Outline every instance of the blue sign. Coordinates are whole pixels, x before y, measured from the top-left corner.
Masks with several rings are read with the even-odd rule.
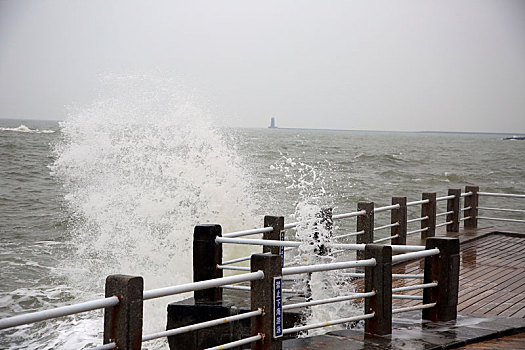
[[[282,277],[274,277],[274,328],[273,326],[274,335],[273,333],[274,338],[280,337],[282,336],[283,326],[282,302]]]
[[[280,248],[281,263],[281,267],[284,267],[284,248],[282,245]],[[285,240],[285,232],[286,231],[282,230],[280,232],[280,240],[283,241]]]

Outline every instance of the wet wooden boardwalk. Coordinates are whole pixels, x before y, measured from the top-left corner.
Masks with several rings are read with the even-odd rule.
[[[491,228],[472,231],[461,231],[457,233],[442,233],[437,236],[455,236],[460,238],[461,244],[460,248],[461,256],[458,312],[470,314],[508,317],[525,318],[525,234],[511,233],[493,233]],[[423,274],[421,262],[411,262],[411,263],[393,268],[393,273]],[[421,283],[421,281],[412,279],[407,280],[395,279],[392,288]],[[399,299],[394,299],[393,304],[397,306],[410,306],[418,304],[422,301]],[[414,238],[406,244],[422,244],[421,239]],[[421,290],[406,292],[403,294],[421,295]]]

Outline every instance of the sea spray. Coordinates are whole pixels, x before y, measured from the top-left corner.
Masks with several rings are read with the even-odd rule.
[[[295,239],[304,242],[292,255],[290,265],[307,265],[331,263],[338,260],[327,246],[331,241],[333,222],[327,219],[321,212],[334,205],[334,194],[328,193],[325,188],[325,169],[330,169],[328,161],[311,164],[304,160],[281,154],[281,158],[272,166],[281,172],[286,183],[286,191],[294,193],[297,197],[293,219],[299,222],[295,232]],[[317,300],[331,298],[348,294],[354,291],[353,287],[340,271],[328,271],[319,273],[312,273],[303,278],[296,279],[293,289],[301,291],[308,300]],[[335,303],[316,306],[304,310],[303,317],[303,324],[317,323],[357,315],[362,310],[354,302],[349,301]],[[308,336],[325,333],[330,330],[339,329],[344,326],[340,325],[305,331],[301,336]]]
[[[89,106],[75,109],[61,125],[62,138],[55,147],[56,160],[52,167],[52,173],[61,181],[67,194],[65,198],[71,219],[68,230],[71,250],[63,265],[71,283],[86,292],[101,293],[105,277],[110,274],[126,274],[143,276],[146,290],[192,281],[192,235],[194,226],[201,223],[220,223],[224,232],[260,226],[262,219],[257,217],[248,174],[241,167],[235,147],[214,128],[210,118],[193,100],[170,80],[139,76],[118,76],[105,79],[104,93]],[[145,302],[144,333],[164,330],[166,304],[173,298]],[[246,248],[238,248],[235,256],[247,255]],[[161,341],[151,348],[161,347]],[[231,251],[226,249],[226,259]]]

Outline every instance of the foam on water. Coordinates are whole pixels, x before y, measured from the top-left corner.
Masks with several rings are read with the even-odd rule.
[[[43,129],[45,130],[35,129],[31,129],[23,124],[15,128],[4,127],[0,127],[0,131],[9,131],[27,133],[35,133],[39,134],[44,133],[55,133],[55,130],[49,130]]]
[[[101,295],[105,277],[110,274],[127,274],[143,276],[146,290],[189,282],[192,276],[192,233],[195,225],[201,223],[221,223],[225,232],[255,226],[263,220],[254,215],[255,207],[248,175],[242,170],[234,145],[228,143],[212,125],[210,118],[172,81],[147,77],[118,77],[105,78],[105,88],[100,98],[89,106],[75,110],[61,125],[62,139],[55,147],[56,159],[51,171],[65,186],[67,208],[71,215],[69,227],[69,253],[65,256],[62,271],[67,275],[69,283],[87,296]],[[145,334],[164,330],[166,303],[174,297],[145,302]],[[101,323],[78,320],[64,338],[63,346],[71,345],[71,338],[84,333],[100,335]],[[86,336],[80,336],[75,346],[86,344]],[[162,341],[155,344],[152,348],[162,347]]]

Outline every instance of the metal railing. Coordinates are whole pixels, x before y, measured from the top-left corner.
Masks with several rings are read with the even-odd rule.
[[[222,234],[220,227],[205,227],[207,237],[194,240],[194,253],[204,258],[196,260],[207,266],[205,271],[197,265],[193,268],[201,271],[194,275],[198,280],[191,283],[141,292],[141,301],[194,291],[196,300],[210,300],[222,297],[222,290],[228,288],[251,291],[251,287],[234,285],[243,282],[261,281],[265,276],[264,271],[252,271],[251,267],[230,265],[251,260],[253,256],[248,256],[222,261],[222,244],[244,244],[261,246],[265,252],[260,256],[269,258],[280,253],[282,259],[280,276],[357,268],[376,269],[376,258],[364,258],[370,253],[366,247],[392,241],[388,246],[389,252],[404,253],[391,256],[392,265],[423,258],[438,264],[432,257],[448,253],[437,247],[410,246],[406,244],[407,235],[421,233],[421,238],[434,238],[437,228],[446,226],[447,231],[457,231],[462,221],[465,228],[477,227],[477,219],[524,223],[522,219],[478,216],[478,210],[516,214],[525,214],[525,209],[485,207],[477,205],[480,196],[524,199],[525,195],[482,192],[475,186],[467,186],[464,193],[454,188],[445,196],[437,197],[435,193],[424,193],[421,200],[407,202],[406,197],[393,197],[391,205],[374,208],[374,202],[359,202],[356,211],[332,215],[331,209],[312,219],[314,229],[323,226],[329,231],[322,243],[284,240],[283,230],[301,227],[305,222],[292,222],[284,225],[284,217],[265,217],[265,227],[238,231]],[[0,330],[21,325],[103,308],[108,312],[115,312],[128,301],[126,296],[116,293],[105,298],[83,303],[1,319]],[[357,260],[302,266],[284,267],[284,253],[312,243],[320,251],[339,253],[350,250],[357,251]],[[173,336],[222,324],[266,315],[263,307],[241,314],[208,321],[142,336],[142,342],[159,338]],[[372,290],[337,297],[284,305],[283,311],[356,299],[385,298]],[[369,323],[386,316],[364,311],[364,315],[327,321],[323,323],[299,326],[281,330],[284,335],[336,324],[365,320]],[[420,296],[399,294],[392,294],[390,299],[402,299],[425,300],[423,305],[391,310],[396,313],[421,309],[426,312],[436,306],[436,302]],[[333,220],[357,218],[357,232],[334,235]],[[428,280],[425,263],[425,283],[408,287],[393,288],[392,293],[421,289],[441,288],[442,281]],[[262,330],[255,335],[221,345],[220,348],[228,348],[274,337]],[[375,227],[375,214],[390,212],[391,223]],[[421,206],[421,215],[408,220],[407,207]],[[114,349],[118,341],[105,341],[105,345],[95,349]],[[374,232],[390,229],[390,235],[374,239]],[[409,275],[393,274],[390,278],[423,278],[423,275]],[[367,273],[344,273],[350,278],[367,278]],[[437,203],[447,201],[447,210],[437,213]],[[335,243],[331,241],[355,237],[356,243]],[[244,273],[223,277],[224,269]],[[420,223],[421,228],[408,231],[407,225]],[[263,234],[263,239],[241,238],[256,234]],[[298,291],[282,288],[282,292],[293,293]],[[446,217],[443,223],[435,223],[439,217]]]

